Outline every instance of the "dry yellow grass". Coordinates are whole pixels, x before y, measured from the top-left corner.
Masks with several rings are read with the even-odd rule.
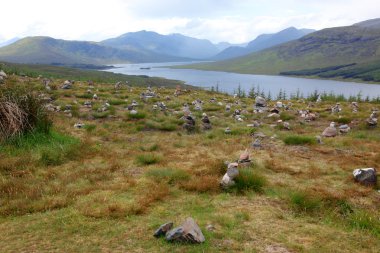
[[[302,118],[291,119],[292,131],[286,131],[268,126],[274,122],[263,115],[248,114],[245,123],[235,122],[230,113],[226,114],[223,106],[209,103],[209,98],[214,97],[225,104],[224,98],[233,103],[233,97],[202,91],[192,91],[178,97],[172,96],[175,90],[154,88],[161,96],[145,103],[138,97],[146,88],[123,89],[116,93],[112,85],[95,83],[94,89],[100,98],[93,103],[100,106],[108,100],[127,100],[125,104],[113,105],[116,115],[98,119],[92,118],[93,109],[84,109],[82,105],[88,99],[77,96],[87,92],[88,86],[76,84],[72,90],[63,91],[58,89],[46,92],[57,98],[54,105],[72,104],[80,108],[77,116],[69,117],[61,111],[54,114],[54,131],[58,134],[59,144],[39,144],[30,149],[10,147],[2,147],[0,155],[0,240],[0,252],[270,252],[269,250],[280,249],[290,252],[377,252],[380,247],[379,226],[379,191],[353,183],[352,170],[359,167],[378,166],[380,159],[380,129],[368,129],[361,123],[354,125],[351,133],[324,140],[325,144],[290,146],[283,143],[282,139],[289,135],[318,136],[329,123],[332,116],[324,111],[334,102],[325,102],[313,108],[322,114],[315,122],[300,124]],[[252,171],[265,177],[268,181],[262,192],[225,193],[219,187],[219,181],[226,169],[223,161],[234,161],[255,140],[246,126],[255,118],[265,123],[255,131],[266,133],[261,150],[249,149],[253,162]],[[160,224],[170,221],[180,224],[188,216],[195,217],[206,237],[206,243],[198,246],[170,244],[152,237],[153,232]],[[206,102],[204,108],[213,108],[208,113],[213,126],[212,131],[189,134],[181,129],[180,112],[183,103],[189,103],[198,98]],[[342,103],[345,115],[362,123],[376,104],[360,103],[360,112],[352,116],[348,103]],[[142,119],[129,119],[125,107],[134,100],[139,102],[138,111],[147,115]],[[41,156],[47,149],[65,153],[64,157],[47,156],[51,160],[60,164],[41,163]],[[164,101],[166,96],[170,96],[167,112],[152,111],[154,102]],[[159,163],[141,164],[136,161],[137,156],[160,156]],[[172,124],[176,128],[169,131],[149,127],[152,121],[161,125]],[[318,203],[295,202],[295,194]],[[253,99],[243,98],[239,100],[251,110]],[[294,109],[305,109],[308,104],[294,101]],[[81,122],[93,128],[75,129],[72,125]],[[33,79],[27,83],[41,89],[39,81]],[[228,125],[235,134],[225,135],[224,130]],[[68,135],[75,137],[80,144],[66,140]],[[199,126],[201,113],[193,111]],[[213,225],[216,231],[207,231],[206,225]],[[314,209],[309,212],[300,212],[304,207]],[[242,106],[234,104],[231,111]],[[373,218],[373,225],[366,221]]]

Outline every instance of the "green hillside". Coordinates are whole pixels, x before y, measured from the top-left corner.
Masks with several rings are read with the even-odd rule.
[[[192,68],[207,70],[214,70],[243,73],[258,74],[279,74],[283,72],[306,70],[352,64],[364,64],[380,60],[380,27],[377,21],[373,20],[351,26],[325,29],[308,35],[300,39],[245,56],[229,60],[211,63],[191,65]]]
[[[183,83],[179,81],[160,78],[156,77],[140,76],[117,74],[111,72],[92,70],[85,70],[81,69],[58,66],[31,64],[24,64],[2,63],[0,61],[0,68],[10,75],[12,74],[26,76],[34,78],[41,76],[45,78],[60,79],[68,79],[80,81],[86,81],[90,80],[96,82],[109,83],[113,84],[120,81],[123,82],[127,81],[129,85],[138,86],[161,86],[174,87]]]
[[[41,64],[64,64],[68,65],[77,64],[96,64],[124,63],[135,62],[176,61],[183,60],[183,58],[173,56],[169,56],[152,52],[132,48],[126,49],[119,49],[101,45],[95,42],[58,40],[48,37],[27,37],[16,42],[8,46],[0,48],[0,60],[8,62],[32,64],[36,63]]]

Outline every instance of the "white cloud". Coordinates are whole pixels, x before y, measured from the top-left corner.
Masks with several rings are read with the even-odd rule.
[[[378,0],[295,0],[194,0],[190,1],[176,0],[79,0],[33,0],[5,0],[1,4],[2,8],[0,36],[0,41],[16,37],[43,35],[66,39],[89,40],[97,41],[132,31],[145,30],[152,30],[163,34],[174,33],[182,33],[186,35],[209,39],[214,42],[227,41],[238,43],[250,40],[262,33],[276,32],[290,26],[305,28],[321,29],[327,27],[347,25],[367,19],[380,17],[380,8],[377,8]]]

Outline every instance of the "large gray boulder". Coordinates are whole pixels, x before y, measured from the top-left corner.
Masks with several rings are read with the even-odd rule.
[[[353,174],[355,181],[361,184],[368,186],[375,186],[377,183],[377,174],[375,169],[373,168],[365,168],[361,169],[357,169],[353,171]]]
[[[194,243],[202,243],[206,240],[201,230],[194,220],[194,219],[190,217],[186,219],[182,225],[171,230],[166,233],[166,240],[172,242]]]
[[[257,96],[255,99],[255,103],[256,107],[265,107],[267,106],[267,102],[266,101],[263,97]]]

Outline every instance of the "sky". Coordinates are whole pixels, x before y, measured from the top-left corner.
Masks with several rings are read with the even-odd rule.
[[[350,25],[354,23],[374,18],[380,18],[380,0],[0,0],[1,11],[0,20],[0,43],[15,37],[38,36],[49,36],[60,39],[100,41],[109,38],[116,37],[124,33],[144,30],[153,31],[163,34],[179,33],[189,36],[209,40],[215,43],[223,41],[234,43],[242,43],[250,41],[261,34],[277,32],[288,27],[319,29],[330,27]]]

